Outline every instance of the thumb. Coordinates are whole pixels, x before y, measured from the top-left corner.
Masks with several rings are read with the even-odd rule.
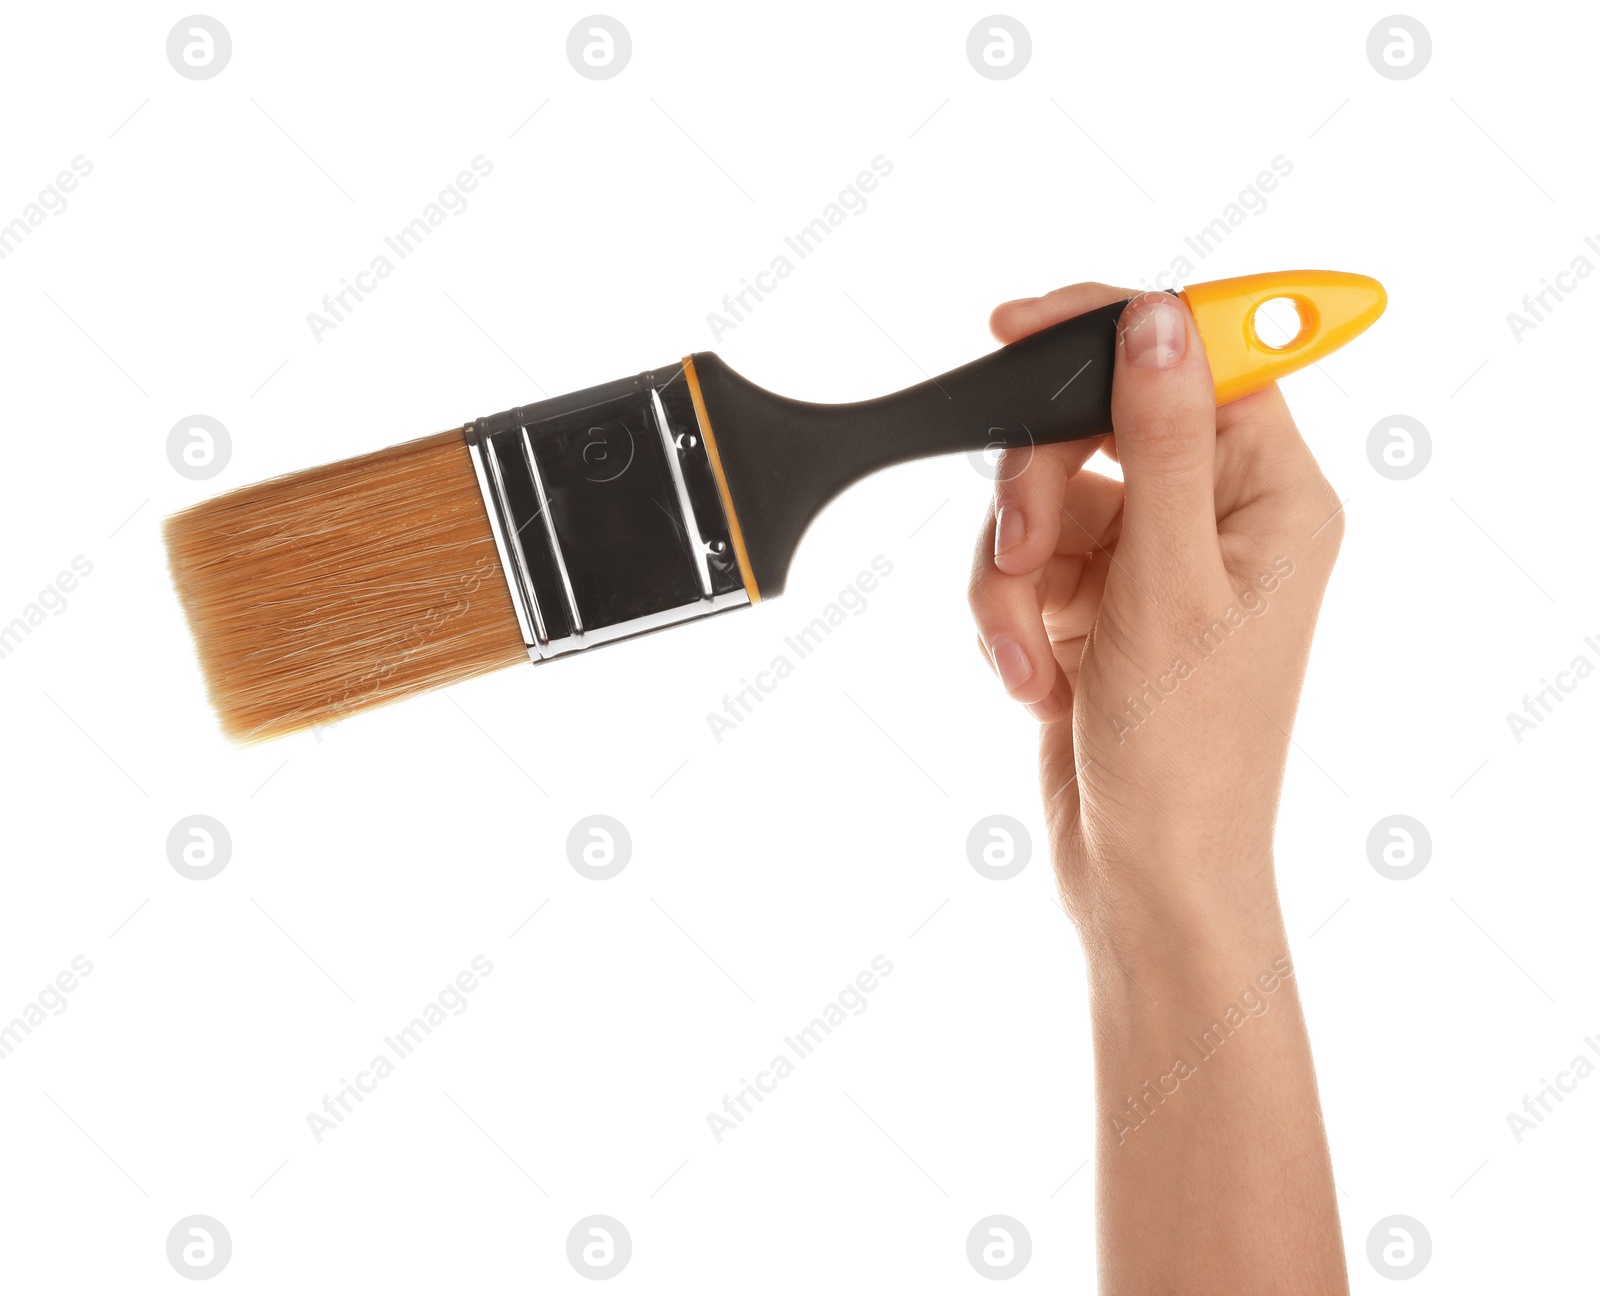
[[[1203,344],[1193,317],[1177,296],[1154,291],[1132,299],[1120,316],[1112,396],[1112,422],[1125,481],[1124,527],[1118,551],[1145,570],[1189,568],[1219,554],[1215,508],[1214,459],[1216,432],[1214,387]]]

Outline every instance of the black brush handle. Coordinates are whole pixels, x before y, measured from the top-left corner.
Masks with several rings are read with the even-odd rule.
[[[850,404],[812,404],[773,394],[743,378],[711,352],[692,356],[709,420],[755,579],[763,598],[781,593],[799,539],[814,516],[839,492],[878,469],[928,455],[1062,442],[1110,433],[1110,401],[1117,323],[1126,301],[1117,302],[1042,330],[948,373],[884,397]]]

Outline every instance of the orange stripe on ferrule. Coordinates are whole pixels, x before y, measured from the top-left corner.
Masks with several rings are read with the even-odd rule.
[[[745,542],[726,478],[692,356],[685,356],[683,362],[685,375],[702,437],[704,441],[729,529],[729,533],[742,582],[750,602],[754,604],[760,601],[761,596],[754,576]]]

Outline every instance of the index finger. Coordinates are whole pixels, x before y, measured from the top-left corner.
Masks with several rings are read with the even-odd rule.
[[[1062,522],[1059,505],[1066,485],[1095,451],[1111,446],[1111,437],[1029,448],[1016,467],[1009,466],[1014,454],[1010,450],[995,483],[994,514],[996,518],[993,555],[994,566],[1008,575],[1036,574],[1057,548]],[[1134,295],[1130,291],[1092,281],[1065,286],[1042,296],[1005,302],[991,314],[990,327],[997,339],[1006,344],[1062,321]]]
[[[990,318],[991,333],[1002,343],[1009,343],[1064,320],[1136,295],[1135,290],[1120,288],[1097,282],[1082,282],[1058,288],[1042,296],[1007,301],[995,309]]]

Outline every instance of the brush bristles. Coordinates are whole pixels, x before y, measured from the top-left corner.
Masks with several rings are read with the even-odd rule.
[[[235,740],[252,741],[343,718],[355,712],[528,659],[462,431],[457,430],[240,489],[171,517],[165,527],[171,569],[222,726]]]

